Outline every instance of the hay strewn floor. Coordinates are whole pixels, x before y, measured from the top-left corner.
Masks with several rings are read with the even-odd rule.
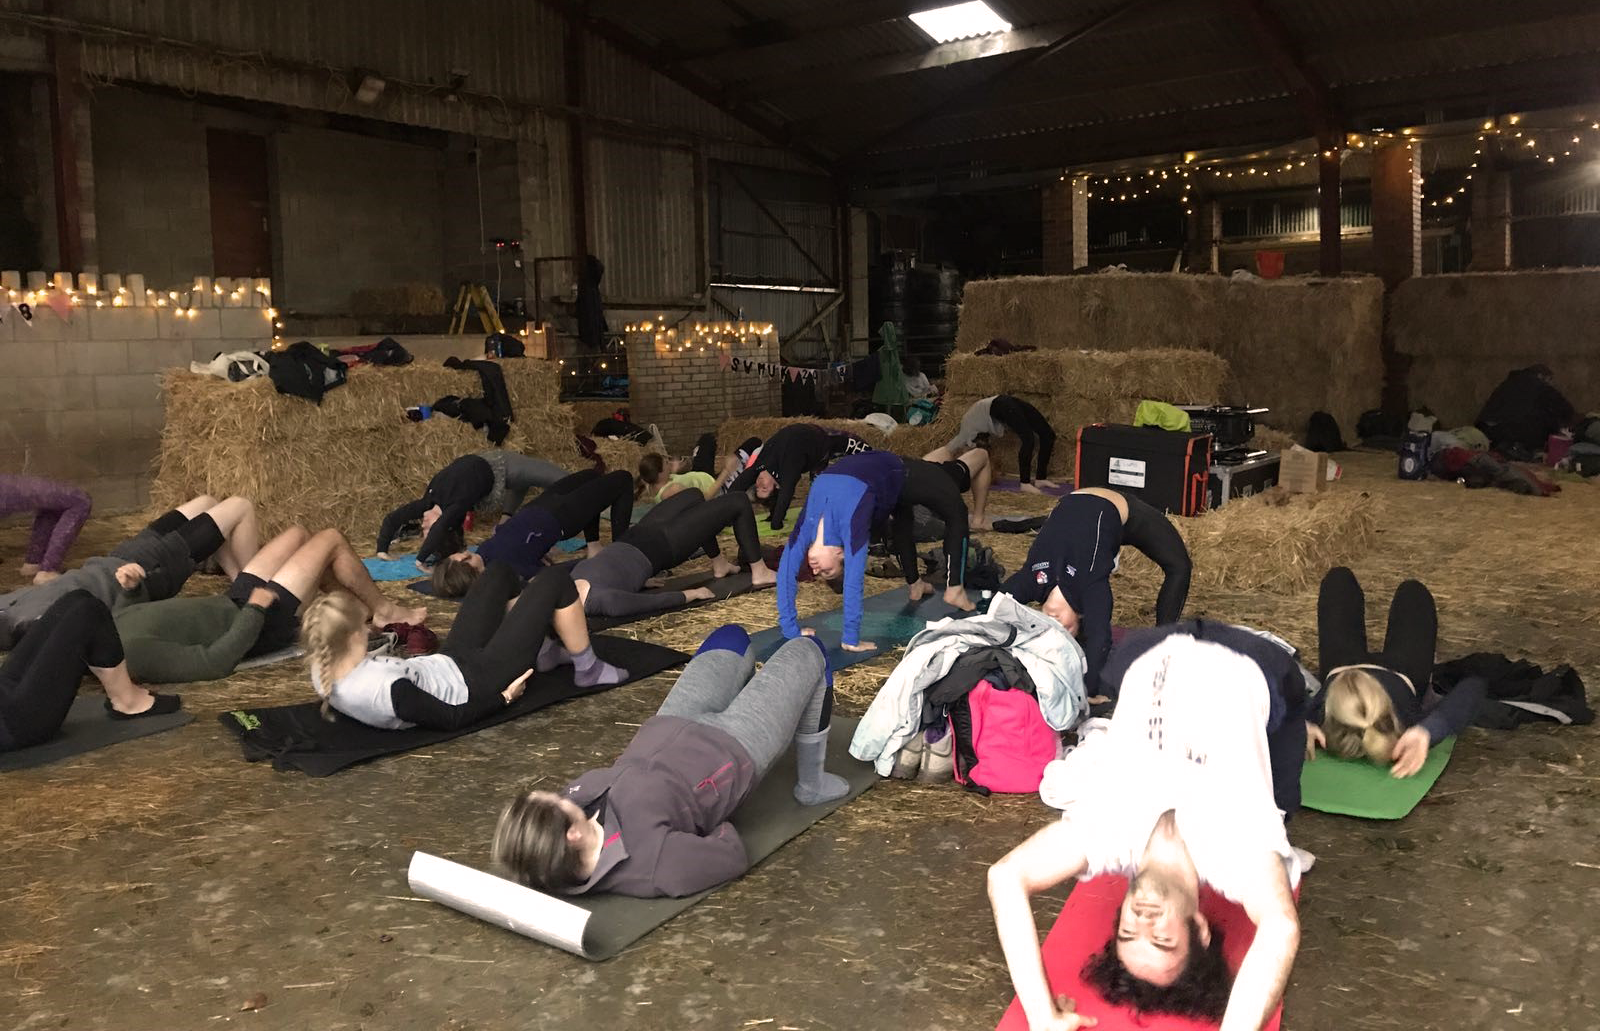
[[[291,664],[183,690],[200,719],[185,729],[6,778],[0,836],[0,1026],[133,1030],[207,1027],[489,1029],[517,1027],[742,1028],[979,1028],[993,1026],[1010,995],[984,901],[983,868],[1049,816],[1032,798],[979,798],[953,789],[886,783],[791,844],[760,869],[603,966],[583,962],[409,897],[404,868],[415,847],[480,864],[499,799],[520,782],[552,783],[615,754],[670,687],[670,674],[434,748],[316,781],[246,764],[214,714],[239,702],[285,702],[310,697],[302,671]],[[1595,728],[1534,728],[1510,734],[1469,731],[1429,802],[1403,823],[1383,826],[1304,812],[1294,823],[1295,840],[1321,858],[1304,891],[1302,952],[1288,993],[1286,1028],[1600,1027],[1600,969],[1591,960],[1597,894]],[[1385,597],[1404,576],[1420,575],[1439,596],[1444,655],[1485,649],[1575,665],[1592,688],[1600,681],[1600,556],[1591,548],[1600,492],[1581,483],[1548,500],[1394,480],[1391,455],[1346,455],[1341,493],[1371,492],[1378,517],[1371,547],[1353,563],[1373,597]],[[1265,626],[1314,653],[1315,587],[1225,586],[1198,572],[1190,611]],[[684,644],[730,618],[768,626],[773,602],[769,593],[633,625],[622,632]],[[1147,621],[1157,584],[1131,563],[1118,580],[1119,621]],[[892,665],[885,659],[840,674],[841,708],[859,713]],[[75,556],[89,555],[127,534],[131,520],[94,520]],[[1051,499],[998,493],[995,513],[1042,512]],[[6,589],[25,528],[0,525]],[[1028,539],[986,534],[1006,564],[1015,566]],[[826,587],[803,588],[806,612],[837,603]],[[266,996],[260,1013],[238,1012],[258,992]],[[448,625],[445,602],[431,622]]]

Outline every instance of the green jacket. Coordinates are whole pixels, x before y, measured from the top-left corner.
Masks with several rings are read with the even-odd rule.
[[[224,596],[176,598],[129,607],[116,613],[115,620],[122,641],[129,674],[136,682],[151,684],[185,683],[223,679],[232,673],[255,644],[265,623],[266,609],[252,605],[241,606]]]

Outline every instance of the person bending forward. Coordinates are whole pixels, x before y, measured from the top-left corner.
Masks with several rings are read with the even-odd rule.
[[[978,436],[985,434],[996,440],[1009,429],[1017,435],[1019,442],[1019,475],[1023,492],[1042,493],[1041,488],[1053,488],[1057,485],[1046,479],[1056,435],[1045,416],[1029,403],[1011,395],[1001,394],[977,401],[964,413],[956,436],[943,448],[928,456],[930,460],[943,461],[956,457],[962,450],[973,445]],[[1037,480],[1034,475],[1033,458],[1036,438],[1038,443]]]
[[[688,896],[741,876],[751,865],[744,845],[730,819],[792,743],[796,753],[795,798],[803,805],[820,805],[848,794],[848,782],[824,770],[832,704],[832,678],[822,649],[810,640],[787,641],[757,672],[749,636],[741,627],[729,625],[714,631],[705,639],[654,717],[645,722],[613,766],[581,774],[558,793],[533,791],[516,798],[501,812],[493,843],[494,860],[519,882],[547,892],[570,894],[608,892],[637,897]]]

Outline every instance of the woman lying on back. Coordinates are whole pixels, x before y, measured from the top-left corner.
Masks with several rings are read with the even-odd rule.
[[[1389,766],[1393,777],[1410,777],[1422,769],[1431,747],[1470,724],[1486,696],[1486,684],[1476,677],[1464,681],[1441,699],[1427,699],[1437,641],[1437,612],[1434,598],[1425,586],[1413,579],[1401,582],[1391,602],[1383,651],[1370,651],[1367,640],[1364,595],[1352,571],[1339,566],[1326,575],[1319,590],[1318,619],[1319,643],[1324,685],[1308,708],[1307,758],[1320,746],[1343,758],[1367,757],[1377,765]]]

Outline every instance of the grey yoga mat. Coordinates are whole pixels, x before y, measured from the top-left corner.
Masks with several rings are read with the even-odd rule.
[[[80,695],[75,700],[57,736],[41,744],[17,750],[0,752],[0,772],[37,767],[116,744],[180,727],[192,721],[194,716],[186,711],[126,720],[113,719],[104,709],[104,698],[98,695]]]
[[[503,878],[421,852],[414,853],[409,870],[411,892],[593,961],[609,959],[718,889],[683,898],[639,899],[616,895],[556,897],[517,884]],[[732,818],[754,866],[830,813],[863,793],[879,780],[873,768],[850,757],[847,749],[859,721],[835,715],[829,738],[827,768],[850,782],[850,792],[844,799],[808,808],[793,800],[793,752],[781,757],[768,776]]]

